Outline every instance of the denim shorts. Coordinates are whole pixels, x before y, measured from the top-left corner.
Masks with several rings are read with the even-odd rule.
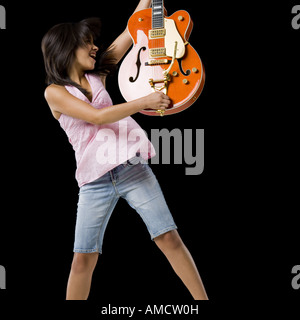
[[[97,252],[102,253],[102,246],[105,230],[111,215],[120,196],[125,199],[131,207],[135,209],[145,223],[152,240],[156,237],[171,230],[177,229],[158,182],[156,178],[148,164],[135,161],[132,161],[118,166],[93,182],[84,185],[80,188],[78,206],[75,234],[74,252],[85,253]]]

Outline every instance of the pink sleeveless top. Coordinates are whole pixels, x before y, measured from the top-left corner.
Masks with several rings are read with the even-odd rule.
[[[155,152],[154,147],[148,139],[145,133],[137,123],[137,122],[130,117],[125,118],[117,122],[104,125],[96,125],[61,114],[59,119],[59,123],[66,133],[75,153],[77,167],[76,172],[76,179],[80,187],[97,179],[120,164],[133,157],[138,153],[146,160],[154,156]],[[92,89],[92,102],[77,88],[73,86],[65,86],[69,93],[82,100],[88,103],[95,108],[99,109],[105,107],[109,107],[113,105],[112,101],[100,78],[96,75],[86,74],[86,77]]]

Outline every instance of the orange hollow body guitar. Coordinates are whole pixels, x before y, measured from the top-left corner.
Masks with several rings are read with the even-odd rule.
[[[118,80],[121,93],[126,101],[131,101],[145,96],[155,91],[161,91],[168,95],[172,102],[171,107],[165,110],[156,110],[146,109],[139,112],[147,115],[160,116],[173,114],[182,111],[190,106],[197,100],[201,93],[205,82],[205,72],[200,57],[188,41],[193,25],[193,23],[188,12],[181,10],[176,12],[171,16],[165,19],[163,0],[152,0],[152,8],[139,11],[133,14],[130,18],[128,24],[128,29],[133,41],[133,47],[123,61],[120,67]]]

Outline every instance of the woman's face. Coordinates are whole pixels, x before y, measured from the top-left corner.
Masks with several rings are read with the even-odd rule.
[[[91,40],[87,42],[85,46],[81,47],[78,48],[75,53],[76,57],[75,62],[76,67],[77,67],[83,70],[81,71],[93,70],[95,66],[96,58],[96,52],[97,52],[99,48],[98,47],[94,45],[93,40]]]

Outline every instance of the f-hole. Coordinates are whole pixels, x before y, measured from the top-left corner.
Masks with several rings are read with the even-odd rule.
[[[186,72],[183,70],[182,65],[182,58],[176,60],[178,60],[179,67],[181,72],[184,76],[186,76],[190,75],[191,71],[192,70],[187,69],[189,70],[186,70]]]
[[[133,83],[134,82],[137,80],[139,75],[140,71],[141,64],[140,57],[141,50],[145,51],[146,49],[146,47],[141,47],[139,51],[138,52],[136,64],[137,68],[137,74],[135,78],[135,79],[132,77],[129,78],[129,81]]]

